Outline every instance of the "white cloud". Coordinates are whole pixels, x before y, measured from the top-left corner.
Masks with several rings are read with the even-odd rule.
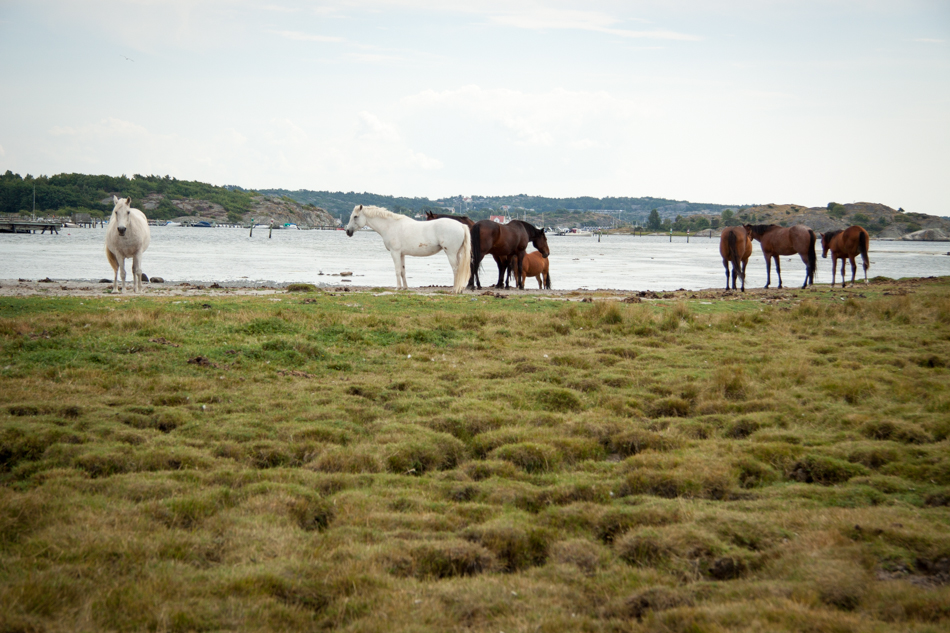
[[[568,145],[581,142],[606,144],[607,140],[596,141],[588,137],[593,133],[608,134],[610,127],[630,121],[634,115],[649,115],[649,110],[633,102],[615,98],[605,91],[588,92],[559,89],[536,93],[505,89],[484,89],[472,84],[458,89],[441,91],[427,90],[402,100],[409,110],[421,113],[431,110],[439,110],[452,117],[471,121],[467,124],[461,121],[457,125],[492,125],[505,131],[510,141],[521,146],[549,147],[561,144]]]
[[[398,130],[392,124],[386,123],[381,120],[375,115],[366,111],[361,111],[358,116],[360,128],[358,132],[358,137],[364,140],[387,142],[394,142],[399,141],[400,137]]]
[[[283,37],[281,38],[297,41],[309,41],[329,43],[337,43],[344,42],[345,38],[340,37],[310,34],[296,31],[285,31],[269,30],[266,32]]]
[[[632,30],[615,27],[620,20],[604,13],[589,11],[542,8],[535,8],[528,10],[499,14],[490,16],[491,21],[502,25],[530,30],[571,29],[592,31],[629,38],[661,39],[668,40],[700,40],[697,36],[662,29],[644,30]]]
[[[947,41],[943,39],[929,38],[918,38],[913,41],[925,43],[944,43]]]
[[[419,153],[409,150],[408,155],[409,161],[413,164],[426,171],[442,170],[443,164],[440,160],[429,157],[422,153]]]

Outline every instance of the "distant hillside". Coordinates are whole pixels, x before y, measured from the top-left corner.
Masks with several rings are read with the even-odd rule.
[[[235,187],[219,187],[194,181],[182,181],[169,177],[135,175],[131,178],[75,174],[33,177],[29,175],[23,177],[8,170],[0,179],[0,213],[30,213],[33,209],[35,191],[35,207],[38,215],[69,216],[80,212],[96,217],[108,216],[113,206],[112,195],[132,198],[134,206],[143,210],[150,219],[166,220],[187,217],[200,217],[221,222],[244,223],[254,219],[258,221],[315,225],[335,224],[335,220],[322,209],[287,198],[277,198]]]
[[[254,191],[235,186],[220,187],[194,181],[183,181],[167,176],[119,176],[67,174],[22,177],[9,171],[0,176],[0,213],[31,213],[34,193],[38,215],[66,216],[84,212],[96,217],[108,216],[112,207],[112,195],[133,197],[133,204],[153,219],[203,218],[223,222],[297,223],[303,225],[332,225],[346,220],[356,204],[378,205],[406,215],[419,215],[426,211],[464,214],[477,220],[504,213],[544,226],[645,226],[654,209],[659,217],[651,230],[695,231],[743,223],[792,225],[803,224],[821,232],[857,224],[865,227],[874,237],[894,238],[925,229],[937,229],[950,235],[950,219],[910,212],[873,203],[836,204],[811,208],[795,204],[727,205],[681,201],[648,197],[603,197],[550,198],[529,195],[452,197],[439,199],[399,197],[368,193],[273,189]]]
[[[658,198],[606,197],[551,198],[527,195],[454,197],[438,199],[397,197],[368,193],[273,189],[263,189],[260,193],[289,197],[302,203],[310,203],[322,207],[338,218],[347,218],[356,204],[364,204],[381,206],[399,213],[414,215],[429,210],[445,213],[450,212],[467,215],[475,220],[484,219],[491,215],[505,212],[504,206],[512,216],[523,217],[538,224],[553,225],[569,226],[573,225],[644,224],[652,209],[656,209],[662,218],[673,218],[678,215],[711,214],[719,215],[726,209],[739,209],[742,205],[726,205],[706,203],[695,203]]]

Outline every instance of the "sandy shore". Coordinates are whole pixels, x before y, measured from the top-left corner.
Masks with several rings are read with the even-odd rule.
[[[722,300],[756,299],[767,303],[799,300],[818,293],[825,293],[829,289],[827,284],[818,284],[806,290],[797,287],[778,289],[747,288],[744,293],[719,289],[660,291],[635,291],[605,289],[589,290],[567,289],[539,290],[528,285],[527,290],[497,290],[490,288],[464,292],[469,296],[504,298],[511,295],[545,297],[553,299],[582,301],[594,298],[620,300],[632,303],[660,299],[699,299]],[[220,296],[236,295],[245,296],[291,295],[304,297],[307,293],[290,293],[287,289],[290,283],[281,283],[250,285],[242,282],[198,283],[181,282],[177,283],[146,283],[141,297]],[[0,297],[30,297],[34,296],[71,297],[136,296],[131,290],[131,283],[127,292],[113,295],[111,283],[68,280],[47,280],[0,279]],[[328,294],[355,293],[387,294],[396,292],[395,288],[356,286],[346,283],[319,286],[318,291]],[[410,287],[409,292],[420,294],[444,294],[450,291],[449,287]],[[864,286],[860,284],[853,288],[849,286],[846,292],[860,296]],[[899,284],[915,280],[902,280]]]

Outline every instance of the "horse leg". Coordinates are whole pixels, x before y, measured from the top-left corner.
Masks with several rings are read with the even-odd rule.
[[[767,272],[767,282],[764,288],[767,289],[769,288],[771,281],[771,256],[767,255],[766,254]]]
[[[741,263],[741,269],[740,274],[742,282],[741,290],[744,292],[744,286],[746,271],[748,261],[747,259]]]
[[[855,284],[856,268],[856,264],[855,257],[851,257],[850,259],[852,271],[852,288]]]
[[[518,276],[517,278],[519,282],[518,289],[524,290],[525,288],[524,282],[525,278],[523,262],[525,255],[524,250],[517,255]]]
[[[395,251],[391,251],[391,256],[393,260],[395,273],[396,277],[396,288],[397,290],[401,288],[401,277],[402,271],[401,266],[402,254]]]
[[[730,288],[730,274],[728,261],[724,257],[723,262],[725,270],[726,282],[726,288],[727,292]],[[733,282],[733,288],[734,286],[734,280]]]
[[[406,277],[405,256],[404,254],[400,253],[400,268],[402,283],[402,287],[408,291],[408,285]]]
[[[136,253],[132,259],[133,289],[136,294],[142,291],[141,270],[141,253]]]
[[[775,264],[778,277],[779,280],[777,288],[780,289],[783,287],[782,282],[780,266],[780,255],[776,255],[774,259],[775,259]]]
[[[802,288],[806,289],[809,283],[809,279],[813,281],[813,273],[812,268],[808,260],[806,255],[800,255],[802,260],[806,267],[806,273],[804,282]]]
[[[493,286],[497,289],[504,289],[505,274],[508,268],[507,259],[503,262],[498,256],[494,256],[495,261],[498,268],[498,282]]]
[[[842,288],[846,288],[846,273],[847,257],[842,257],[841,260],[842,287]]]
[[[120,292],[126,292],[126,280],[125,257],[120,257],[122,258],[117,258],[119,263],[119,270],[121,282],[122,283]]]

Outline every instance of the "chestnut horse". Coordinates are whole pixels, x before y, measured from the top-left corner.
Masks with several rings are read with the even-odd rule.
[[[771,262],[774,257],[777,272],[779,279],[778,288],[782,288],[782,283],[780,265],[780,256],[785,255],[799,254],[806,267],[806,276],[802,289],[814,282],[814,277],[817,267],[817,257],[815,248],[816,240],[816,233],[806,226],[798,225],[786,228],[776,225],[747,225],[743,227],[750,233],[752,238],[760,242],[761,248],[767,264],[767,281],[765,288],[770,287],[771,269]]]
[[[852,271],[852,287],[855,283],[856,267],[855,259],[858,254],[862,256],[865,281],[867,285],[867,271],[870,264],[868,256],[869,233],[863,228],[855,224],[843,230],[827,232],[821,235],[823,258],[827,258],[828,253],[831,249],[832,257],[832,289],[835,283],[837,260],[841,258],[842,288],[845,287],[846,260],[850,260]]]
[[[521,279],[521,285],[523,289],[527,277],[535,277],[539,285],[539,290],[544,289],[551,289],[551,284],[549,270],[549,258],[545,258],[539,251],[534,251],[525,255],[523,262],[523,271]],[[508,266],[508,275],[512,274],[513,264],[513,258]]]
[[[740,276],[742,283],[740,291],[744,292],[745,273],[748,261],[752,251],[752,240],[751,233],[741,226],[727,228],[722,231],[720,241],[720,251],[726,275],[726,290],[730,289],[730,276],[729,265],[732,264],[732,290],[736,289],[736,278]]]
[[[526,252],[527,245],[530,241],[545,259],[549,256],[549,250],[544,229],[539,229],[526,222],[513,220],[506,224],[500,224],[490,220],[480,220],[471,228],[472,256],[472,270],[477,271],[485,255],[493,255],[499,270],[498,283],[494,286],[500,289],[504,287],[504,277],[509,265],[509,258],[514,258],[510,265],[516,266],[516,284],[519,289],[523,289],[523,262]],[[468,287],[473,289],[475,276],[473,271]]]

